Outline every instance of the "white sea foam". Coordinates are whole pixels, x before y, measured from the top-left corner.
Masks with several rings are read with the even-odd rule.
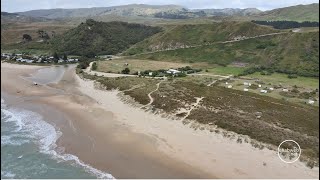
[[[70,161],[84,168],[88,172],[95,175],[99,178],[110,179],[114,178],[112,175],[94,168],[88,165],[81,161],[78,157],[71,154],[66,154],[62,152],[56,152],[56,140],[63,134],[58,130],[57,130],[50,124],[44,121],[41,115],[30,111],[19,109],[11,108],[7,109],[3,109],[3,107],[6,107],[2,98],[1,101],[1,112],[6,116],[1,118],[6,122],[14,122],[16,129],[9,135],[1,135],[1,145],[20,145],[32,141],[38,144],[40,149],[41,153],[52,155],[52,157],[58,160]],[[3,176],[9,177],[8,174]]]
[[[14,178],[16,175],[13,173],[9,171],[5,171],[1,170],[1,177],[8,178]]]

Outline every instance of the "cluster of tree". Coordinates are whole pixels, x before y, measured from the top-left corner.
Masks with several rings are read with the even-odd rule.
[[[91,58],[97,55],[110,54],[115,54],[124,51],[132,45],[152,35],[161,31],[161,28],[148,26],[139,24],[135,24],[123,22],[99,22],[89,19],[86,22],[81,24],[77,27],[68,31],[64,34],[53,39],[52,40],[52,44],[54,49],[58,52],[63,52],[69,54],[84,56]]]
[[[50,37],[46,31],[42,30],[38,30],[37,33],[40,35],[38,36],[44,40],[49,40],[50,38]]]
[[[189,74],[200,72],[203,70],[201,69],[194,69],[189,66],[185,66],[187,67],[183,67],[176,69],[178,70],[186,73]]]
[[[32,37],[28,34],[23,34],[23,37],[22,38],[24,42],[27,42],[32,41]]]
[[[254,20],[251,22],[262,25],[266,25],[271,26],[277,29],[289,29],[293,28],[308,27],[319,27],[319,22],[314,22],[306,21],[302,22],[290,21],[256,21]]]

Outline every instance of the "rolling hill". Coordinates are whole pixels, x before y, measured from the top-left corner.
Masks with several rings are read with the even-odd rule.
[[[319,4],[315,2],[314,4],[293,6],[275,9],[268,11],[261,11],[255,8],[250,8],[242,9],[236,8],[214,9],[189,9],[176,5],[157,5],[135,4],[124,5],[120,6],[87,8],[69,9],[52,9],[34,10],[23,12],[17,12],[17,14],[30,17],[39,18],[39,17],[51,19],[80,18],[80,17],[89,18],[109,16],[134,17],[138,17],[146,19],[150,18],[171,19],[185,19],[207,17],[213,17],[218,19],[245,20],[277,20],[300,21],[319,21]]]
[[[319,77],[319,32],[297,33],[290,33],[254,39],[250,39],[232,43],[210,45],[185,49],[181,49],[137,55],[137,58],[156,60],[191,62],[207,62],[215,64],[219,64],[225,66],[234,62],[242,62],[251,64],[251,66],[256,65],[272,69],[274,71],[291,74],[297,74],[303,76],[310,76]]]
[[[160,27],[154,27],[137,24],[121,22],[98,22],[91,19],[88,19],[85,23],[81,23],[80,25],[53,39],[52,40],[53,49],[59,53],[63,53],[75,55],[83,55],[91,57],[97,54],[114,54],[122,51],[127,49],[132,45],[152,35],[161,31]]]
[[[319,22],[319,3],[313,3],[315,4],[291,6],[283,8],[275,9],[270,11],[266,11],[261,13],[256,16],[252,16],[252,19],[259,20],[273,20],[271,21],[279,20],[298,21],[315,21]]]
[[[140,42],[133,46],[124,53],[130,55],[134,54],[167,49],[171,49],[195,45],[200,45],[208,43],[231,40],[237,37],[242,36],[250,37],[259,35],[264,34],[274,33],[279,31],[265,26],[261,26],[251,22],[222,22],[220,23],[201,24],[195,25],[180,25],[168,26],[166,30]]]

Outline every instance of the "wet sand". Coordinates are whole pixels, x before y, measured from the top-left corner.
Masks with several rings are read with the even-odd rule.
[[[179,121],[169,120],[130,106],[122,102],[117,95],[118,91],[103,91],[95,89],[92,81],[85,81],[76,76],[73,70],[67,71],[58,84],[52,84],[48,87],[44,86],[32,86],[28,81],[21,79],[18,75],[25,75],[35,71],[38,67],[21,68],[21,66],[7,64],[1,67],[1,91],[6,93],[12,104],[38,112],[47,118],[49,123],[55,124],[62,131],[63,135],[58,141],[59,147],[64,147],[66,152],[76,155],[83,161],[98,169],[111,173],[115,178],[240,178],[319,178],[319,168],[309,169],[302,163],[285,164],[279,159],[276,152],[267,149],[259,150],[246,143],[239,144],[235,140],[231,140],[217,134],[206,131],[194,130],[184,125]]]

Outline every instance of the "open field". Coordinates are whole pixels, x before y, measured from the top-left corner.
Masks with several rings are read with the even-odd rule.
[[[245,76],[246,77],[252,78],[259,79],[262,81],[273,84],[273,85],[280,84],[284,85],[285,86],[296,86],[305,88],[310,89],[315,89],[319,87],[319,78],[305,77],[298,76],[297,78],[289,79],[287,74],[274,73],[271,75],[261,75],[259,72]]]
[[[243,72],[246,68],[247,67],[242,67],[226,66],[227,67],[220,66],[216,66],[212,68],[207,68],[209,74],[210,73],[221,75],[238,75]]]
[[[130,69],[130,74],[136,72],[140,71],[153,70],[165,69],[174,68],[178,68],[188,66],[195,68],[203,68],[208,67],[208,63],[187,63],[159,61],[144,60],[132,59],[113,59],[115,60],[97,61],[97,67],[98,65],[97,71],[118,73],[122,71],[126,67]],[[127,66],[124,64],[128,63],[128,65]]]

